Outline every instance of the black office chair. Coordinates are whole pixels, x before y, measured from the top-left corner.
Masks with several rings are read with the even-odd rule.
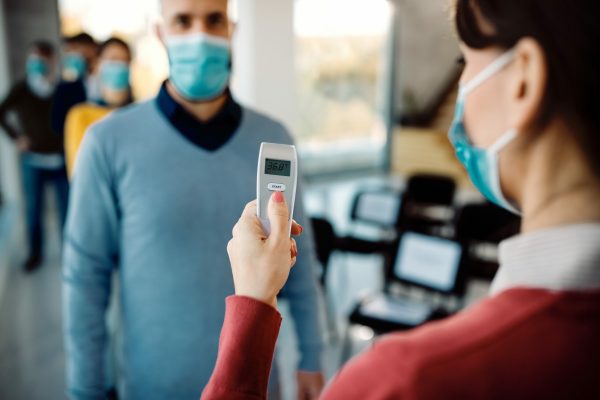
[[[442,234],[443,228],[453,219],[453,203],[456,190],[456,183],[451,177],[439,175],[427,174],[417,174],[409,177],[402,199],[402,205],[399,216],[397,228],[401,231],[415,231],[424,233],[437,235]]]
[[[337,239],[332,225],[327,219],[316,217],[312,217],[311,222],[314,236],[316,256],[322,268],[320,279],[321,284],[325,289],[328,266],[331,255],[335,248]]]
[[[421,203],[440,204],[444,204],[449,205],[453,202],[456,189],[456,184],[453,178],[444,175],[428,174],[414,174],[409,178],[406,186],[405,193],[410,199]]]
[[[489,202],[469,204],[462,207],[457,214],[455,226],[455,239],[463,244],[468,253],[468,273],[470,278],[487,280],[491,281],[498,270],[497,247],[500,242],[519,233],[520,229],[521,218]]]

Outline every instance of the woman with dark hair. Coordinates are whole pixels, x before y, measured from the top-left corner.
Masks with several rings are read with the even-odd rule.
[[[373,348],[350,362],[334,379],[322,397],[326,399],[454,399],[487,398],[600,399],[600,175],[600,113],[597,109],[600,90],[600,8],[593,0],[457,0],[455,17],[465,62],[454,121],[448,136],[476,187],[492,202],[523,216],[522,233],[500,245],[500,267],[488,298],[458,315],[403,334],[390,335],[378,341]],[[269,205],[272,234],[266,238],[256,217],[256,204],[250,202],[235,228],[228,248],[237,295],[228,298],[217,363],[211,380],[203,394],[203,399],[256,399],[265,397],[269,369],[281,319],[276,309],[276,297],[297,257],[296,247],[285,230],[288,213],[282,194],[275,192]],[[294,224],[293,233],[298,235],[302,229]]]
[[[132,102],[132,97],[130,83],[130,66],[132,59],[132,51],[126,42],[116,37],[112,37],[99,45],[98,50],[98,59],[95,74],[98,78],[98,82],[100,94],[100,99],[95,102],[82,103],[74,107],[69,111],[65,124],[65,137],[64,142],[66,162],[69,177],[72,176],[75,160],[81,143],[88,128],[93,124],[106,116],[115,109],[126,105]]]

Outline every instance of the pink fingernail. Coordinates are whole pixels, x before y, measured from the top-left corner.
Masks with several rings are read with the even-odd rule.
[[[282,203],[284,199],[282,192],[274,192],[272,198],[275,203]]]

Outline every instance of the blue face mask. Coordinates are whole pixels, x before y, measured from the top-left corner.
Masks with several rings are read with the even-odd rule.
[[[100,72],[100,84],[108,89],[119,91],[123,91],[128,90],[129,86],[130,72],[129,66],[126,62],[112,61],[105,61],[101,63]]]
[[[514,52],[509,50],[487,67],[474,78],[460,87],[454,120],[449,132],[449,138],[456,152],[457,157],[465,167],[471,180],[477,189],[490,201],[516,214],[520,214],[516,207],[507,200],[501,189],[498,154],[517,137],[517,131],[513,129],[508,131],[499,138],[493,145],[486,149],[475,147],[470,141],[464,123],[465,102],[467,95],[504,68],[513,60]]]
[[[87,70],[87,64],[85,58],[81,55],[77,53],[67,53],[63,59],[63,74],[65,79],[69,81],[74,81],[81,78],[86,74]]]
[[[50,70],[48,63],[43,59],[38,56],[30,56],[27,61],[26,66],[26,72],[27,76],[46,76],[49,74]]]
[[[201,33],[168,37],[166,41],[170,67],[170,79],[178,92],[187,99],[193,101],[208,101],[220,96],[226,89],[229,83],[231,70],[230,42],[226,39]]]
[[[41,98],[48,98],[52,93],[54,89],[54,85],[49,76],[50,74],[50,66],[47,61],[37,56],[30,56],[27,61],[26,66],[26,80],[29,87],[34,94]]]

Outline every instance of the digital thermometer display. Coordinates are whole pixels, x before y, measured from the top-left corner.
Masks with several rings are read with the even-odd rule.
[[[290,217],[288,223],[288,230],[291,230],[292,221],[296,194],[298,163],[296,150],[293,145],[288,145],[272,143],[261,143],[257,172],[257,215],[261,222],[264,231],[268,236],[270,233],[270,225],[268,217],[268,206],[270,198],[274,192],[281,192],[284,196],[290,213]]]
[[[265,174],[283,176],[290,176],[291,172],[291,161],[280,160],[265,158]]]

